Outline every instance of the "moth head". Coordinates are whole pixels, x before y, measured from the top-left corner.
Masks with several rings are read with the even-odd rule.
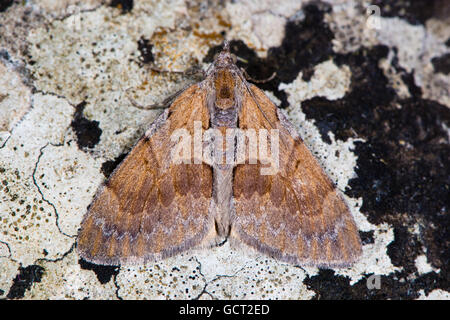
[[[222,51],[215,57],[214,65],[219,68],[224,67],[228,67],[234,65],[235,65],[237,59],[235,55],[230,52],[230,46],[229,41],[225,40],[224,43]]]

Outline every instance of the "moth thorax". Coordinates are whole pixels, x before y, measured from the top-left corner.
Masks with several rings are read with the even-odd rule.
[[[216,95],[216,99],[215,104],[217,108],[222,109],[227,109],[232,108],[235,104],[235,80],[230,70],[226,69],[221,69],[216,72],[214,82],[215,91]]]
[[[214,112],[211,116],[211,119],[212,127],[216,128],[218,127],[233,128],[237,126],[237,110],[232,108],[226,109],[221,109],[216,107],[214,108]]]

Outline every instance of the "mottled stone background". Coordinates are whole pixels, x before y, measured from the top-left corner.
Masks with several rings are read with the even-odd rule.
[[[450,5],[448,1],[277,1],[273,0],[213,1],[152,1],[0,0],[0,299],[298,299],[449,299],[450,117]],[[133,267],[101,267],[79,259],[74,246],[80,222],[97,188],[123,158],[159,112],[135,109],[125,95],[127,88],[140,104],[160,103],[167,96],[197,79],[182,73],[157,73],[150,66],[171,71],[184,71],[197,66],[206,68],[225,39],[232,40],[232,50],[239,58],[239,63],[254,79],[264,79],[277,72],[272,81],[259,85],[283,109],[330,176],[344,193],[357,223],[364,244],[362,259],[351,268],[331,270],[288,265],[259,254],[231,248],[228,242],[214,249],[189,252],[157,263]],[[368,279],[379,279],[378,286],[367,286]]]

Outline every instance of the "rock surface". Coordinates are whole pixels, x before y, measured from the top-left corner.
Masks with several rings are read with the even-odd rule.
[[[248,0],[203,2],[199,1],[65,1],[0,1],[0,299],[388,299],[449,299],[450,130],[449,60],[450,54],[450,6],[444,1],[298,1]],[[232,51],[239,57],[239,64],[255,79],[267,79],[276,71],[276,78],[259,85],[288,116],[310,149],[347,199],[363,240],[363,256],[352,268],[329,270],[289,265],[259,254],[231,248],[228,242],[216,248],[189,252],[155,263],[133,267],[108,267],[93,265],[79,258],[75,249],[76,236],[82,218],[97,188],[126,154],[157,115],[159,111],[142,111],[132,106],[125,93],[128,88],[140,104],[156,103],[196,80],[183,74],[153,72],[151,67],[181,72],[195,66],[207,67],[225,39],[231,40]],[[379,288],[368,285],[375,277],[380,280]]]

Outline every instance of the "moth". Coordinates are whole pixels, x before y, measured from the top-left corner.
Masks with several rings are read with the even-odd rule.
[[[223,49],[206,72],[204,80],[191,86],[178,95],[153,123],[123,161],[100,188],[83,219],[77,241],[78,252],[83,259],[99,265],[123,265],[138,264],[166,258],[189,249],[211,247],[229,240],[232,245],[244,245],[279,260],[293,264],[326,267],[346,267],[355,262],[361,254],[361,242],[357,228],[347,205],[337,189],[300,138],[293,126],[263,91],[247,81],[243,73],[236,65],[229,48],[229,42],[225,42]],[[185,134],[193,136],[200,130],[200,139],[211,131],[226,138],[222,139],[211,138],[199,141],[187,140],[184,159],[173,161],[177,151],[180,130]],[[276,158],[255,151],[255,140],[251,138],[252,134],[262,136],[256,149],[264,147],[277,152]],[[231,128],[245,133],[239,137],[226,135]],[[276,132],[278,140],[269,135],[263,136],[262,132]],[[274,168],[264,175],[263,169]],[[206,157],[212,153],[219,157]]]

